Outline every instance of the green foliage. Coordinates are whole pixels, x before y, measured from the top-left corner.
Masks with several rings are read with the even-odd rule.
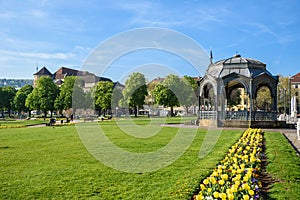
[[[73,76],[67,76],[67,78],[66,76],[62,85],[61,85],[59,94],[56,99],[55,102],[55,107],[56,109],[61,111],[63,110],[67,110],[71,108],[72,108],[73,98],[73,91],[76,90],[81,90],[83,89],[77,85],[79,84],[75,84],[77,80],[77,77]],[[84,91],[81,91],[81,92],[82,93]]]
[[[241,101],[241,95],[240,88],[235,88],[237,89],[232,90],[230,94],[229,93],[228,103],[230,107],[231,105],[231,107],[239,105]]]
[[[258,109],[267,111],[271,111],[272,100],[271,93],[269,88],[265,86],[262,86],[257,92],[257,96],[255,101],[255,105],[257,108]]]
[[[25,103],[28,96],[33,90],[33,88],[32,86],[27,84],[28,85],[23,86],[22,88],[18,90],[14,98],[14,101],[13,101],[15,109],[19,112],[25,111],[24,112],[30,111],[29,110]]]
[[[198,85],[196,81],[190,76],[185,75],[183,78],[186,82],[187,80],[190,86],[191,85],[192,88],[195,92],[195,94],[198,90]]]
[[[113,93],[113,83],[109,81],[102,81],[97,83],[95,91],[95,107],[96,109],[101,111],[102,110],[106,110],[111,108],[112,97]]]
[[[52,111],[56,108],[54,106],[55,100],[59,92],[58,88],[50,77],[42,76],[44,77],[39,78],[37,82],[37,85],[33,90],[26,100],[26,104],[30,109],[43,110],[46,118],[46,112],[48,111]]]
[[[198,86],[196,82],[192,77],[188,76],[184,76],[182,80],[183,80],[184,84],[183,85],[183,89],[185,93],[185,97],[183,102],[182,105],[187,107],[189,106],[196,105],[197,103],[197,98]]]
[[[0,97],[0,109],[2,112],[2,118],[3,116],[3,110],[7,110],[10,117],[10,112],[13,108],[14,107],[14,103],[13,103],[16,92],[16,89],[10,86],[6,86],[1,88]]]
[[[119,102],[121,101],[122,98],[123,100],[123,95],[121,90],[115,87],[113,90],[112,100],[111,102],[111,106],[115,108],[116,107],[117,107],[121,106]]]
[[[145,97],[146,97],[148,93],[146,84],[146,80],[144,75],[138,72],[135,72],[129,76],[125,83],[125,89],[123,90],[123,94],[124,100],[128,106],[133,107],[135,112],[135,116],[137,116],[137,106],[143,106],[145,101]]]
[[[290,99],[289,97],[291,93],[291,96],[294,96],[297,90],[298,89],[292,88],[290,86],[290,82],[289,77],[279,76],[279,81],[277,89],[278,89],[277,92],[278,103],[277,106],[280,112],[281,111],[283,113],[287,111],[284,111],[284,107],[289,108],[290,106]]]
[[[169,107],[179,106],[179,102],[176,96],[171,89],[168,88],[163,84],[160,83],[156,85],[154,89],[153,94],[155,98],[155,101],[157,104]]]
[[[173,107],[182,105],[187,107],[192,105],[194,104],[196,100],[195,93],[190,82],[189,78],[185,78],[181,79],[177,76],[171,74],[166,77],[163,82],[156,85],[153,91],[153,95],[156,103],[164,106],[171,107],[171,113],[173,116]]]

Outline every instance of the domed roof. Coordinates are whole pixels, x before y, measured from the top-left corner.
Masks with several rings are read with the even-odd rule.
[[[272,76],[266,69],[266,64],[260,61],[254,59],[241,57],[241,55],[237,54],[233,56],[233,57],[221,60],[211,64],[209,66],[206,73],[212,75],[212,76],[217,78],[221,78],[228,75],[228,74],[235,73],[248,77],[252,76],[253,77],[254,77],[262,73],[266,73]]]
[[[216,62],[215,64],[217,64],[221,63],[225,65],[240,64],[248,64],[257,65],[266,66],[266,64],[265,64],[260,61],[254,59],[248,58],[244,58],[240,56],[242,55],[238,54],[235,54],[233,57],[226,59],[221,60]]]

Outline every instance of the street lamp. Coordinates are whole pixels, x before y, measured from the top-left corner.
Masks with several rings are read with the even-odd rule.
[[[284,97],[283,95],[284,106],[284,109],[283,114],[286,114],[286,89],[284,88],[285,89],[280,89],[280,92],[284,91],[283,92]]]
[[[249,91],[250,89],[249,93],[250,99],[250,108],[249,119],[250,117],[249,124],[249,128],[251,128],[252,114],[252,79],[253,81],[252,76],[253,75],[251,72],[250,77]]]

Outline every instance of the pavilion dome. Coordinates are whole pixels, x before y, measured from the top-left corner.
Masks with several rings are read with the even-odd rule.
[[[209,66],[206,73],[216,78],[222,78],[230,74],[234,73],[247,77],[253,76],[251,77],[253,78],[262,74],[263,73],[265,73],[270,76],[273,77],[271,73],[266,70],[266,64],[260,61],[253,59],[249,58],[245,58],[238,54],[237,54],[232,57],[218,61],[209,65]]]

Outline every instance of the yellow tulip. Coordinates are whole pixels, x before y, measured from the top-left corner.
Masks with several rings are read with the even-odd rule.
[[[247,195],[243,195],[243,200],[249,200],[249,196]]]
[[[228,175],[227,174],[223,174],[222,176],[221,174],[221,178],[224,180],[228,180]]]
[[[218,172],[216,171],[215,170],[212,174],[212,176],[218,176]]]
[[[250,190],[248,191],[249,195],[253,196],[254,195],[254,191],[252,190]]]
[[[226,194],[224,193],[220,193],[219,196],[219,198],[223,199],[221,200],[226,200]]]
[[[215,191],[213,194],[214,198],[219,198],[219,192]]]
[[[217,182],[215,178],[213,177],[209,177],[210,181],[212,184],[216,184]]]
[[[221,186],[225,184],[225,181],[223,179],[218,181],[219,185],[221,185]]]
[[[201,191],[202,190],[204,190],[206,188],[204,184],[200,184]]]
[[[228,194],[228,196],[227,196],[229,200],[234,200],[234,195],[232,194]]]
[[[196,200],[202,200],[203,198],[203,196],[201,195],[196,195]]]
[[[206,185],[210,184],[209,183],[208,179],[206,179],[202,182]]]

